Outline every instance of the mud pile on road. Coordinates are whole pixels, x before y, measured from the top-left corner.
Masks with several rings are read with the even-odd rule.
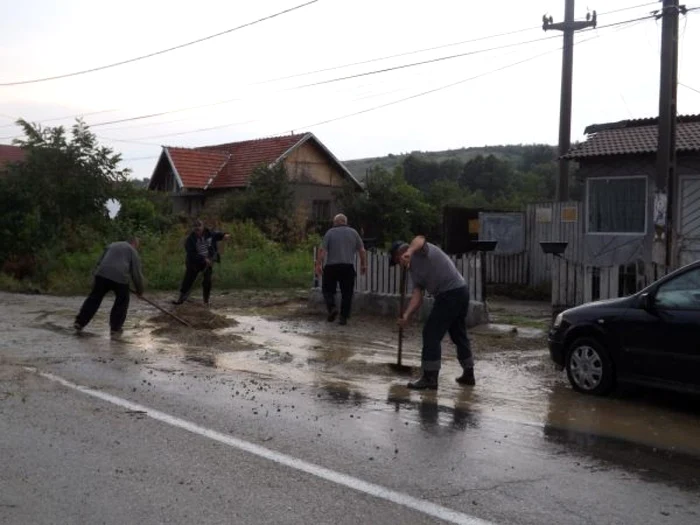
[[[155,336],[164,337],[179,344],[183,345],[190,351],[199,353],[203,351],[214,352],[221,352],[237,350],[243,348],[240,337],[232,334],[218,334],[215,330],[235,326],[237,321],[214,312],[200,304],[187,303],[173,308],[172,313],[192,326],[185,326],[172,317],[164,313],[150,318],[149,322],[160,325],[150,333]]]
[[[176,316],[185,321],[193,328],[197,330],[214,330],[234,326],[238,323],[233,319],[217,314],[202,305],[185,303],[174,308],[173,312]],[[169,327],[182,327],[183,325],[169,315],[163,313],[150,319],[149,321]]]

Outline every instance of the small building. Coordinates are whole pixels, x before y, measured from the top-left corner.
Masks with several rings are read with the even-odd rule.
[[[0,176],[7,171],[8,164],[22,162],[25,157],[25,153],[23,149],[17,146],[5,145],[0,144]]]
[[[337,211],[336,194],[344,186],[349,185],[358,191],[362,191],[362,186],[342,163],[311,133],[305,133],[193,148],[164,147],[151,177],[148,188],[152,190],[168,192],[172,195],[175,212],[196,216],[202,214],[217,215],[228,196],[233,192],[245,189],[254,170],[259,167],[271,167],[283,162],[292,183],[296,205],[308,208],[310,219],[316,222],[328,222]]]
[[[600,267],[652,262],[652,248],[655,231],[656,158],[658,142],[658,117],[587,126],[585,132],[587,139],[574,147],[563,157],[579,163],[579,177],[585,181],[585,199],[582,204],[583,234],[583,264]],[[700,115],[678,116],[676,132],[677,166],[674,180],[670,182],[669,214],[672,218],[674,227],[672,260],[683,266],[700,258]]]

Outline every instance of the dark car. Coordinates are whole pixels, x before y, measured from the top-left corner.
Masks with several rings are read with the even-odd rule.
[[[561,368],[566,368],[568,378],[574,389],[581,392],[600,395],[606,394],[619,382],[633,383],[687,392],[700,393],[700,260],[682,268],[657,281],[636,294],[622,298],[589,303],[565,311],[557,316],[549,333],[550,358]]]

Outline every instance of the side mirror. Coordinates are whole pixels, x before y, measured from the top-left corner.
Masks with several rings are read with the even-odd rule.
[[[641,294],[640,299],[640,303],[639,303],[641,308],[648,311],[652,311],[654,307],[654,298],[652,294],[648,293]]]

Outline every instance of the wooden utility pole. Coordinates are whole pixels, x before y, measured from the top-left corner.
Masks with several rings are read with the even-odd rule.
[[[676,133],[677,113],[676,108],[677,88],[678,40],[679,14],[686,12],[685,6],[680,6],[678,0],[661,0],[663,5],[659,18],[662,18],[662,31],[660,77],[657,167],[655,181],[654,214],[654,226],[653,261],[672,267],[675,263],[673,255],[673,215],[676,180]]]
[[[543,16],[543,30],[562,30],[564,39],[563,54],[560,111],[559,156],[565,155],[570,150],[571,122],[574,36],[575,31],[590,27],[595,27],[597,22],[596,12],[594,10],[592,16],[588,15],[586,21],[574,21],[574,0],[565,0],[565,13],[564,22],[554,24],[551,17]],[[560,203],[569,199],[569,160],[559,158],[559,176],[557,184],[557,199]]]

